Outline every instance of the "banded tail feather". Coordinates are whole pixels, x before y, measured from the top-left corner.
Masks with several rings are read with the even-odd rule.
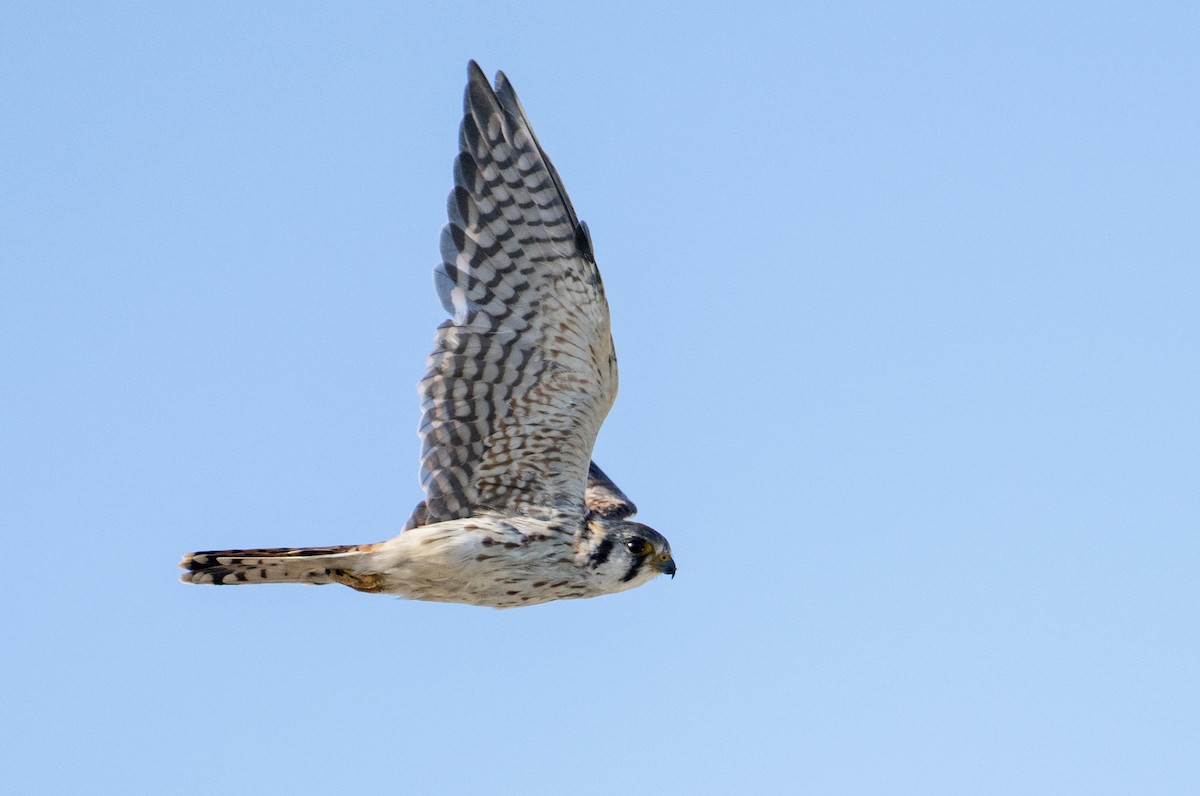
[[[301,583],[317,585],[339,583],[364,591],[378,591],[377,576],[357,572],[364,556],[375,545],[342,545],[324,547],[244,549],[193,552],[185,555],[179,565],[186,570],[180,577],[183,582],[195,584],[230,585],[269,583]]]

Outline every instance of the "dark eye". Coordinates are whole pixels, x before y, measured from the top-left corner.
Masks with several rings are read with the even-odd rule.
[[[652,550],[651,544],[646,540],[640,537],[635,537],[628,541],[626,545],[630,552],[637,556],[644,556],[649,554]]]

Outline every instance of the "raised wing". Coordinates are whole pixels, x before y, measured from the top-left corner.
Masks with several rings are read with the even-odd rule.
[[[422,381],[421,478],[426,495],[424,522],[432,523],[471,515],[485,509],[518,511],[549,507],[583,514],[585,485],[594,440],[617,392],[617,366],[610,333],[608,309],[586,226],[579,222],[554,168],[539,145],[507,77],[498,72],[494,92],[476,63],[470,62],[454,187],[448,202],[449,223],[442,234],[442,264],[435,269],[435,284],[444,307],[453,316],[438,328],[426,376]]]
[[[585,503],[588,510],[605,517],[613,519],[628,519],[638,511],[635,505],[595,463],[591,462],[589,467],[587,488],[585,494]]]

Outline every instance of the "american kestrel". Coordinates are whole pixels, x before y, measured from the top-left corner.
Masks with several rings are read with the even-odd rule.
[[[557,173],[536,138],[510,82],[498,72],[494,90],[474,61],[469,64],[458,155],[441,244],[442,263],[434,271],[436,290],[450,318],[438,327],[427,373],[420,383],[421,482],[425,495],[399,536],[380,543],[316,548],[282,548],[195,552],[184,556],[182,581],[196,584],[340,583],[361,591],[504,608],[614,593],[644,584],[660,574],[675,575],[676,567],[667,539],[649,527],[629,520],[636,507],[590,459],[597,433],[616,396],[618,379],[608,308],[587,225],[579,221]]]

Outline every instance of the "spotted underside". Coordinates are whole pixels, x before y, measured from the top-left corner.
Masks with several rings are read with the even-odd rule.
[[[454,187],[448,201],[449,223],[442,233],[442,262],[434,272],[440,300],[452,317],[440,326],[422,383],[421,474],[427,523],[467,517],[483,510],[522,512],[540,506],[584,514],[583,498],[594,441],[617,391],[617,368],[609,327],[609,312],[586,228],[577,218],[555,170],[538,143],[510,83],[500,73],[494,92],[478,66],[470,65]]]

